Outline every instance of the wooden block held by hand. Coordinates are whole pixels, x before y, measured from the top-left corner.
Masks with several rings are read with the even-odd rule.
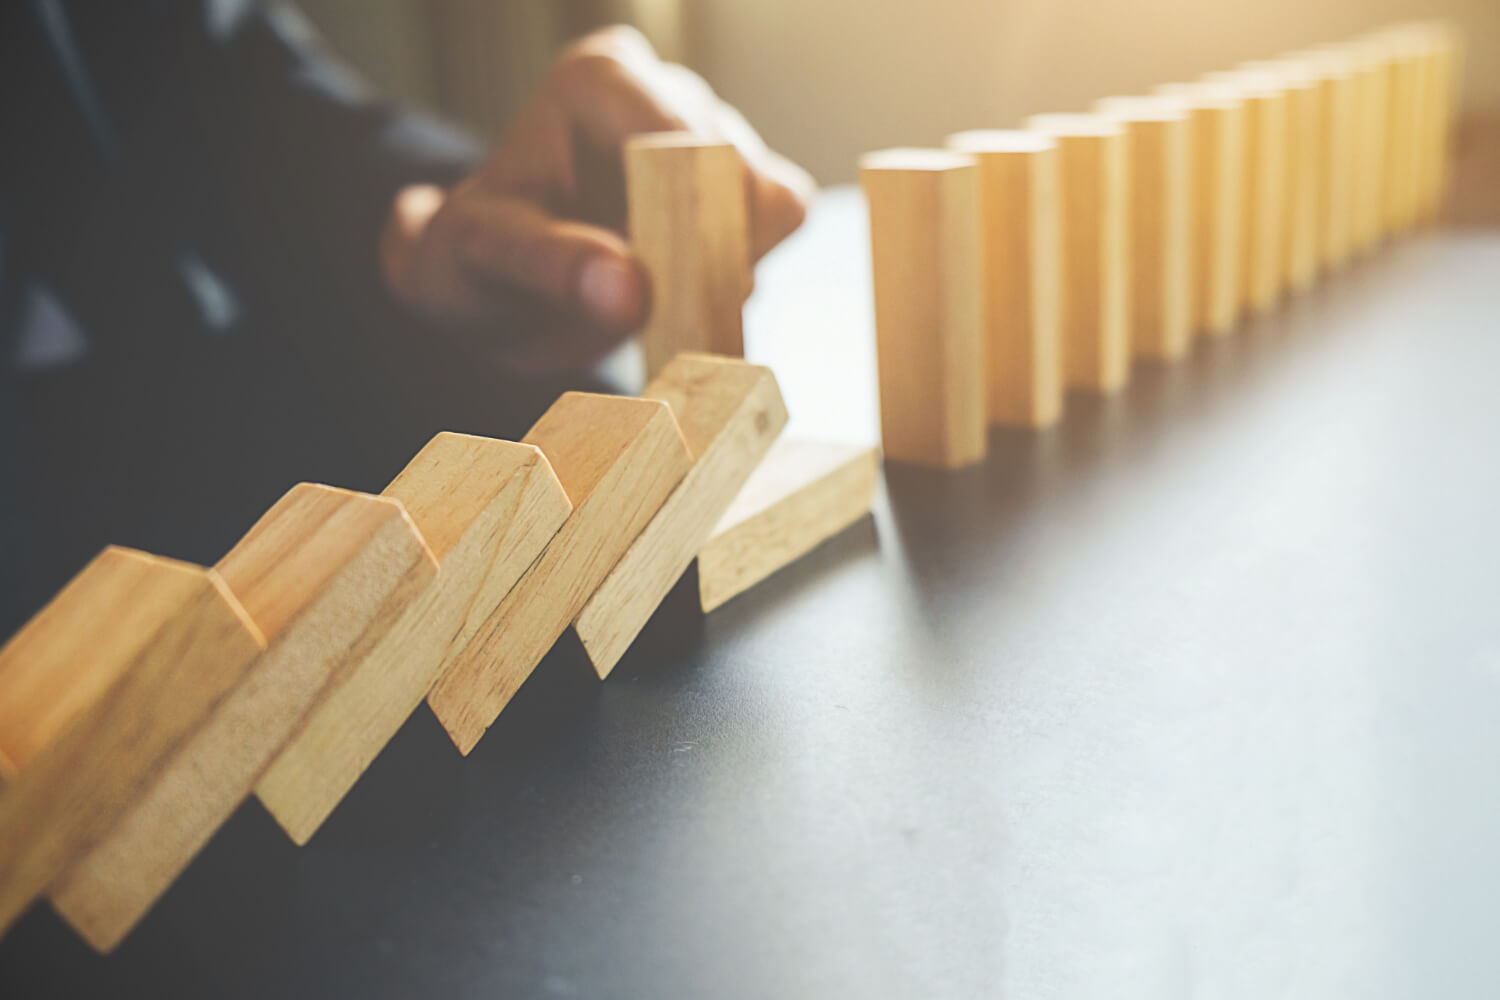
[[[1130,228],[1133,223],[1128,196],[1129,174],[1129,137],[1123,125],[1104,116],[1084,114],[1047,114],[1028,117],[1025,127],[1051,136],[1058,144],[1061,182],[1062,303],[1061,314],[1064,381],[1068,387],[1109,394],[1123,387],[1129,379],[1131,348],[1130,317]]]
[[[687,569],[742,486],[762,460],[788,420],[785,406],[771,370],[744,361],[685,353],[672,360],[648,386],[642,397],[669,404],[693,458],[693,465],[588,600],[573,625],[599,677],[607,677],[676,582]]]
[[[692,459],[669,406],[661,401],[571,392],[563,395],[534,425],[523,440],[542,449],[572,503],[572,512],[547,547],[508,593],[491,620],[447,666],[427,697],[430,706],[462,754],[467,754],[563,632],[691,467]]]
[[[773,445],[763,464],[753,473],[698,554],[700,605],[708,613],[795,561],[869,514],[879,458],[874,448],[785,438]]]
[[[495,625],[499,607],[511,588],[548,544],[572,508],[546,458],[535,446],[447,432],[434,436],[382,493],[391,503],[400,502],[427,541],[439,565],[436,579],[395,615],[390,628],[339,679],[259,781],[256,794],[290,837],[300,845],[309,839],[425,697],[441,671]]]
[[[1232,330],[1240,314],[1239,281],[1246,199],[1245,154],[1247,111],[1244,102],[1231,87],[1201,82],[1162,84],[1156,92],[1177,99],[1187,107],[1193,121],[1192,211],[1194,234],[1190,264],[1194,328],[1200,332],[1219,336]]]
[[[333,681],[376,640],[436,572],[436,563],[398,502],[315,484],[300,484],[281,498],[215,568],[267,641],[267,647],[234,689],[218,702],[203,723],[159,769],[139,799],[100,843],[52,886],[51,897],[58,912],[97,949],[109,951],[134,927],[250,792],[267,765]]]
[[[926,149],[891,149],[864,155],[860,160],[861,179],[868,204],[873,272],[881,422],[885,454],[892,459],[955,469],[981,460],[986,453],[988,423],[984,334],[985,308],[977,167],[972,158],[957,153]]]
[[[1191,343],[1192,316],[1190,260],[1199,252],[1192,246],[1193,224],[1192,118],[1186,105],[1173,97],[1109,97],[1096,102],[1095,111],[1121,123],[1129,133],[1131,220],[1131,338],[1134,355],[1168,362],[1183,357]]]
[[[105,837],[149,784],[154,774],[239,680],[264,647],[262,635],[216,573],[208,569],[111,546],[94,559],[0,651],[0,768],[6,783],[0,794],[0,933],[7,929],[33,899]]]
[[[686,132],[638,134],[627,141],[624,155],[631,244],[649,272],[652,290],[652,312],[642,334],[648,379],[680,352],[692,351],[743,357],[742,308],[752,283],[744,162],[731,143],[703,139]]]
[[[946,147],[974,157],[979,171],[986,309],[989,418],[992,423],[1030,427],[1047,427],[1061,416],[1063,399],[1060,315],[1061,304],[1060,181],[1056,141],[1041,133],[1024,131],[982,130],[949,135]]]

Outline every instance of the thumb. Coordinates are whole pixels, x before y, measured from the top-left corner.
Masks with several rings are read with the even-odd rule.
[[[607,330],[625,332],[641,326],[649,307],[649,280],[623,239],[610,231],[582,223],[554,218],[533,203],[509,198],[469,198],[463,211],[457,255],[465,274],[477,283],[511,285],[539,295],[561,308]]]

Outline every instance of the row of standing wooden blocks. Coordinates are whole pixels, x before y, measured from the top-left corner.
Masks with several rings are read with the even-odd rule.
[[[378,497],[309,483],[294,488],[211,570],[124,549],[106,549],[0,652],[0,933],[42,892],[90,943],[105,951],[122,939],[252,790],[295,842],[307,841],[424,697],[461,751],[467,754],[556,640],[572,626],[601,678],[611,671],[666,594],[696,557],[705,611],[729,599],[868,512],[876,465],[873,451],[777,440],[787,416],[771,371],[736,359],[684,354],[665,366],[640,399],[568,392],[517,443],[446,433],[434,438]]]
[[[1036,114],[1021,131],[979,131],[950,135],[946,149],[891,149],[865,155],[860,170],[870,213],[883,444],[886,457],[946,467],[964,466],[985,456],[989,423],[1043,428],[1061,416],[1065,388],[1110,394],[1127,383],[1133,358],[1173,361],[1187,353],[1195,335],[1221,335],[1386,238],[1434,217],[1442,198],[1455,96],[1458,41],[1445,24],[1396,27],[1341,45],[1306,50],[1184,83],[1161,85],[1152,96],[1101,99],[1090,114]]]

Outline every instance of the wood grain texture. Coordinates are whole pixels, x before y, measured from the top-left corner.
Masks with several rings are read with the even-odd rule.
[[[631,245],[651,275],[653,309],[642,334],[648,377],[652,377],[680,352],[703,352],[735,357],[743,357],[742,307],[751,287],[751,262],[743,160],[732,144],[698,138],[689,133],[656,133],[633,136],[626,142],[625,165]]]
[[[7,929],[26,906],[106,835],[150,784],[161,766],[240,679],[264,646],[262,635],[214,571],[121,548],[107,548],[88,565],[0,651],[0,736],[10,777],[0,797],[0,933]]]
[[[425,697],[439,674],[493,626],[504,598],[554,536],[572,508],[562,487],[540,450],[530,445],[446,432],[435,436],[382,493],[403,505],[433,550],[439,566],[438,577],[399,613],[391,627],[333,687],[259,781],[256,795],[296,843],[306,843]]]
[[[1060,178],[1056,141],[1036,131],[981,131],[962,132],[948,137],[946,147],[974,157],[979,172],[986,316],[986,350],[990,423],[1037,428],[1051,425],[1061,416],[1063,401],[1060,313],[1061,307]]]
[[[1264,73],[1243,70],[1206,74],[1203,80],[1232,86],[1247,105],[1246,178],[1245,220],[1242,229],[1245,239],[1241,260],[1241,304],[1249,312],[1264,312],[1277,305],[1285,288],[1285,255],[1286,185],[1290,162],[1287,147],[1289,120],[1287,92],[1274,77]]]
[[[672,360],[647,387],[642,398],[660,400],[672,408],[694,464],[600,584],[573,622],[574,628],[599,677],[606,678],[711,535],[713,529],[787,423],[787,411],[771,369],[737,360],[685,353]]]
[[[879,460],[877,449],[783,437],[772,447],[764,462],[753,473],[698,554],[699,597],[703,611],[708,613],[795,561],[869,514]]]
[[[1197,253],[1191,243],[1195,233],[1192,223],[1193,198],[1192,119],[1187,106],[1173,97],[1108,97],[1096,102],[1094,111],[1121,123],[1128,131],[1130,152],[1129,193],[1131,204],[1131,342],[1134,355],[1160,361],[1173,361],[1183,357],[1191,343],[1192,315],[1190,259]]]
[[[1199,81],[1162,84],[1155,92],[1178,99],[1187,107],[1192,118],[1193,166],[1191,180],[1194,239],[1190,261],[1193,325],[1200,334],[1223,335],[1232,330],[1240,315],[1239,280],[1245,218],[1245,154],[1247,112],[1244,101],[1233,88]]]
[[[1119,123],[1099,115],[1047,114],[1028,117],[1025,127],[1050,135],[1058,144],[1061,184],[1062,304],[1061,315],[1064,380],[1067,387],[1108,394],[1127,384],[1130,372],[1130,228],[1133,223],[1129,197],[1129,135]]]
[[[320,485],[300,484],[281,498],[215,568],[268,642],[266,650],[162,768],[108,836],[51,887],[53,906],[95,948],[106,952],[122,940],[252,790],[258,777],[332,683],[382,635],[405,607],[435,576],[437,564],[399,502]]]
[[[864,155],[859,170],[869,209],[881,423],[885,454],[889,459],[955,469],[982,460],[987,450],[987,410],[984,330],[985,304],[977,166],[971,157],[941,150],[891,149]]]
[[[468,753],[561,634],[688,471],[693,461],[669,406],[660,401],[567,392],[541,417],[524,438],[545,454],[572,504],[572,511],[551,542],[502,601],[493,618],[447,666],[427,697],[429,704],[462,754]]]

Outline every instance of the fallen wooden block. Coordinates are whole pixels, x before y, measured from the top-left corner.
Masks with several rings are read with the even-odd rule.
[[[1056,142],[1050,136],[1030,131],[980,130],[949,135],[946,147],[974,157],[979,170],[986,316],[986,347],[989,419],[991,423],[1038,428],[1051,425],[1061,416],[1063,399],[1060,315],[1061,305],[1060,180]]]
[[[1273,76],[1244,70],[1205,74],[1203,80],[1232,86],[1248,108],[1246,154],[1245,243],[1241,258],[1241,303],[1249,312],[1264,312],[1275,305],[1283,292],[1286,188],[1289,161],[1287,152],[1288,102],[1286,91]]]
[[[53,906],[96,950],[109,951],[130,931],[250,792],[263,770],[332,681],[389,627],[400,611],[436,574],[436,563],[398,502],[326,486],[302,484],[285,494],[215,568],[267,641],[267,648],[180,748],[153,775],[140,796],[103,840],[52,885]]]
[[[1061,182],[1062,304],[1061,312],[1064,382],[1069,387],[1110,394],[1127,384],[1130,372],[1130,209],[1128,197],[1129,159],[1128,135],[1121,124],[1103,116],[1079,114],[1047,114],[1028,117],[1025,127],[1051,136],[1058,144]]]
[[[873,276],[881,423],[885,454],[892,459],[954,469],[981,460],[986,453],[988,419],[985,381],[983,264],[979,232],[979,189],[976,163],[969,157],[949,151],[922,149],[892,149],[866,154],[860,161],[861,180],[868,203]]]
[[[1312,285],[1318,270],[1319,166],[1326,137],[1317,78],[1304,61],[1292,59],[1271,59],[1245,62],[1239,67],[1248,72],[1264,73],[1286,94],[1287,117],[1283,211],[1282,282],[1289,291],[1304,291]]]
[[[698,554],[699,593],[703,612],[710,612],[795,561],[869,514],[879,457],[874,448],[784,438],[773,445],[764,462],[753,473]]]
[[[651,275],[653,309],[641,336],[649,379],[681,352],[703,352],[734,357],[743,357],[742,307],[751,287],[751,263],[743,160],[730,143],[674,132],[637,135],[627,141],[624,155],[631,244]]]
[[[1093,110],[1123,124],[1129,136],[1130,163],[1128,187],[1132,207],[1130,221],[1131,273],[1131,342],[1134,355],[1164,361],[1181,359],[1191,344],[1192,318],[1190,258],[1194,257],[1192,215],[1192,119],[1186,106],[1173,97],[1109,97],[1097,101]]]
[[[1222,335],[1232,330],[1240,314],[1239,280],[1245,216],[1245,151],[1247,114],[1245,103],[1231,87],[1201,81],[1160,85],[1156,92],[1180,100],[1193,118],[1193,164],[1191,186],[1193,201],[1194,251],[1190,256],[1194,329],[1205,334]]]
[[[549,409],[523,439],[542,449],[572,503],[572,512],[544,551],[504,598],[490,622],[450,661],[428,695],[428,703],[462,754],[467,754],[562,633],[689,470],[693,461],[668,404],[660,401],[567,392]]]
[[[442,670],[494,626],[504,597],[554,536],[572,507],[544,455],[534,446],[446,432],[433,438],[382,493],[393,503],[400,501],[427,542],[440,566],[435,580],[411,601],[392,614],[393,623],[379,641],[365,649],[323,699],[257,783],[256,795],[296,844],[305,844],[425,697]]]
[[[668,364],[646,389],[642,398],[660,400],[672,408],[694,464],[600,584],[574,620],[575,631],[600,678],[610,673],[707,540],[727,508],[759,464],[786,424],[787,412],[771,369],[736,360],[684,353]]]
[[[149,784],[153,775],[239,680],[264,647],[263,637],[216,572],[204,568],[112,546],[95,558],[0,651],[0,767],[6,782],[0,797],[0,933],[4,932],[35,898],[106,836]]]

